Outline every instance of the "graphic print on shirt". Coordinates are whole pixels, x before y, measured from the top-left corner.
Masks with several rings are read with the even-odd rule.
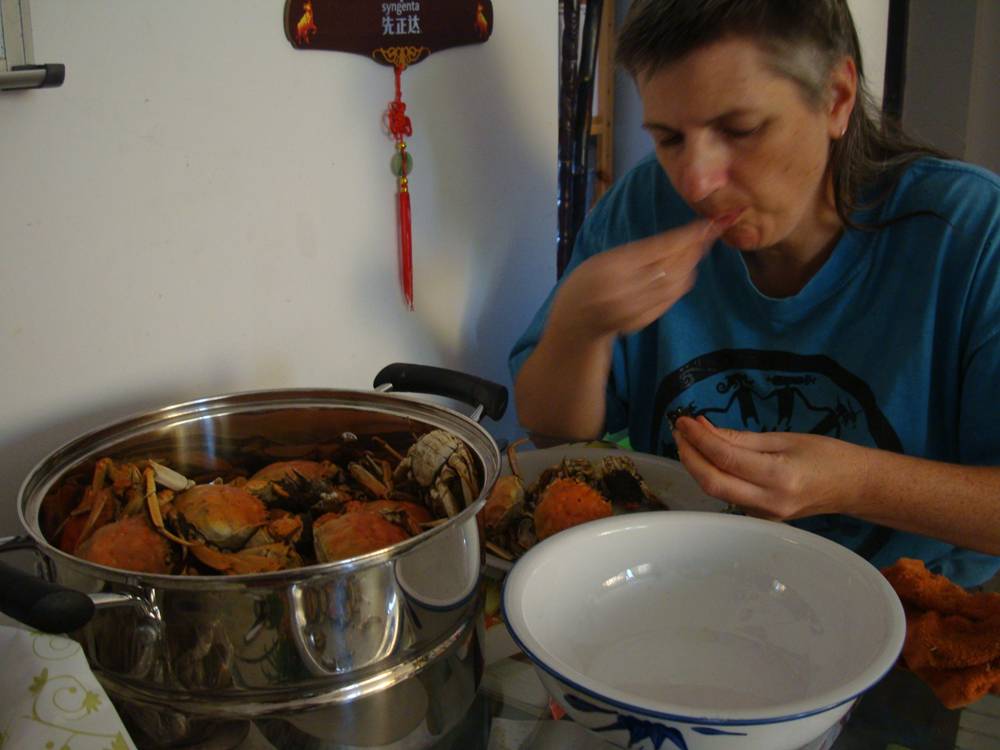
[[[820,355],[800,355],[788,352],[741,349],[717,350],[695,358],[662,379],[657,389],[652,416],[650,443],[662,455],[677,458],[677,449],[671,434],[671,425],[680,416],[704,416],[717,426],[757,432],[793,432],[826,435],[858,444],[901,452],[901,441],[879,408],[869,385],[828,357]]]

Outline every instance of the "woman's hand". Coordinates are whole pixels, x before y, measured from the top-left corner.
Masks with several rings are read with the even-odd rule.
[[[792,433],[758,433],[716,428],[705,417],[677,419],[674,435],[682,462],[706,493],[744,508],[746,514],[773,520],[790,520],[818,514],[833,513],[850,515],[893,528],[941,539],[958,546],[1000,556],[1000,467],[950,464],[857,445],[824,436]]]
[[[640,330],[657,319],[691,289],[696,277],[696,267],[707,250],[726,228],[726,222],[699,221],[601,253],[587,260],[571,273],[557,293],[549,319],[547,333],[576,342],[593,342]]]
[[[864,494],[872,451],[861,446],[821,435],[776,432],[760,433],[716,428],[704,416],[693,419],[685,416],[677,420],[674,434],[681,461],[707,494],[741,507],[749,515],[776,520],[789,520],[824,513],[851,513],[859,510],[853,506]]]
[[[536,348],[522,366],[514,385],[519,421],[534,436],[548,436],[554,440],[588,440],[599,436],[605,420],[605,394],[616,336],[633,332],[651,324],[690,289],[695,279],[697,265],[711,244],[738,216],[721,221],[700,221],[600,253],[584,262],[568,276],[557,292],[544,330]]]

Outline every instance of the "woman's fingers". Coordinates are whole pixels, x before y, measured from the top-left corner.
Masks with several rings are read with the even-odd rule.
[[[740,433],[726,434],[720,429],[709,427],[694,420],[681,418],[675,424],[675,432],[680,435],[711,463],[723,472],[760,483],[762,475],[766,475],[772,457],[758,445],[754,446],[746,446],[747,438],[740,439]]]
[[[703,414],[695,418],[683,416],[677,419],[676,427],[680,429],[691,429],[692,437],[697,440],[697,435],[703,435],[705,431],[735,445],[752,451],[770,453],[776,453],[787,450],[792,447],[792,442],[787,433],[775,432],[759,432],[734,430],[713,425]]]
[[[709,494],[750,508],[769,517],[787,520],[816,514],[841,512],[845,502],[852,502],[862,493],[868,473],[867,449],[825,436],[793,433],[757,433],[716,428],[704,419],[681,418],[677,420],[674,434],[682,460],[705,491]]]
[[[581,264],[570,276],[557,294],[550,318],[567,330],[581,331],[592,336],[633,333],[652,323],[689,291],[694,283],[699,262],[720,231],[711,221],[699,221],[598,254]]]
[[[616,318],[615,327],[622,333],[628,334],[640,330],[656,320],[690,290],[696,278],[696,273],[692,270],[687,275],[669,274],[661,272],[634,279],[631,285],[617,289],[615,293],[620,293],[619,302],[614,309]]]
[[[657,234],[632,243],[627,247],[632,260],[640,267],[657,268],[669,273],[683,267],[694,268],[714,242],[722,233],[714,223],[704,220],[696,220],[686,225]]]
[[[702,489],[708,494],[726,502],[740,506],[747,512],[758,517],[771,519],[777,517],[763,509],[766,504],[767,493],[765,489],[743,478],[723,472],[702,454],[678,431],[674,436],[678,449],[679,457],[685,467]]]

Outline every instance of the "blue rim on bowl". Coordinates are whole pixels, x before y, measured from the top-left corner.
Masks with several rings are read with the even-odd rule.
[[[888,581],[870,563],[843,546],[807,531],[783,524],[746,517],[691,511],[670,511],[610,517],[568,529],[536,545],[516,562],[504,581],[501,603],[502,614],[514,642],[537,667],[572,689],[613,707],[641,716],[684,723],[714,726],[749,726],[775,724],[796,720],[830,711],[855,699],[873,686],[893,667],[901,650],[905,633],[905,618],[901,603]],[[683,521],[691,517],[698,517],[699,522],[714,524],[739,524],[773,531],[777,539],[789,544],[805,544],[831,557],[848,572],[856,575],[877,589],[885,606],[884,614],[888,637],[870,664],[844,683],[808,699],[782,703],[769,710],[743,709],[721,712],[700,710],[696,712],[679,705],[643,699],[612,687],[601,687],[596,679],[577,670],[549,652],[532,634],[514,599],[528,584],[538,562],[587,539],[593,544],[604,537],[649,524],[648,516],[657,516],[656,523]]]

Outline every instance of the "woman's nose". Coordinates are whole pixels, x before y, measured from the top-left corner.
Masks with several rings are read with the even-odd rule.
[[[721,144],[695,139],[689,139],[680,158],[678,183],[676,187],[687,202],[692,205],[702,202],[725,185],[728,178],[729,165],[725,149]]]

